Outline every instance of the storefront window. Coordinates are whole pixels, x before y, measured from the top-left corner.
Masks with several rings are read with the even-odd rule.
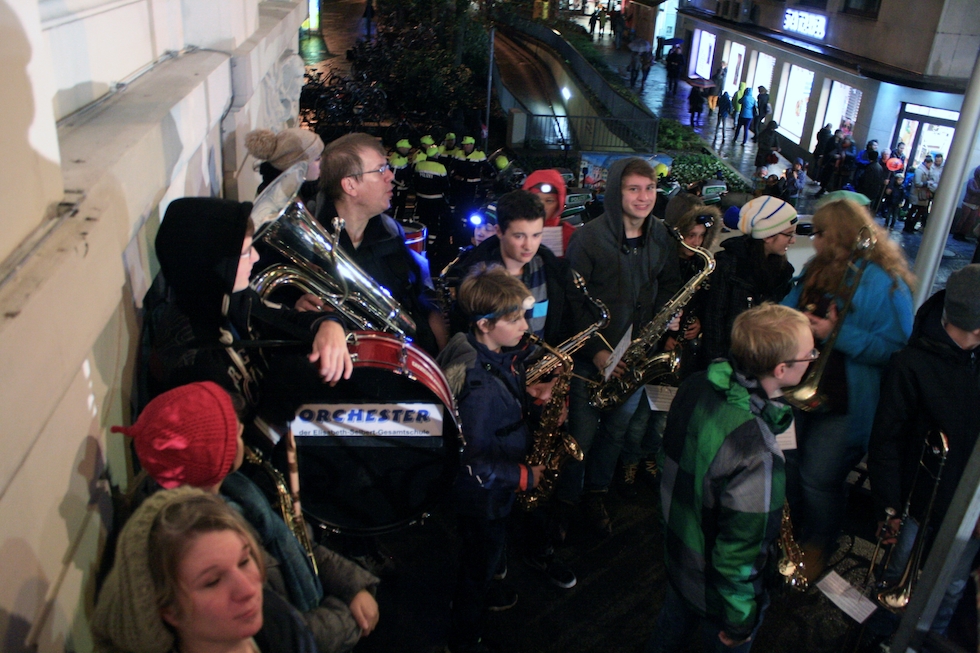
[[[839,82],[833,81],[824,120],[820,121],[821,125],[830,123],[832,129],[841,129],[843,136],[851,136],[860,106],[862,95],[861,91]]]
[[[724,90],[728,92],[730,96],[734,96],[739,87],[739,83],[742,78],[743,68],[745,61],[746,48],[739,43],[731,42],[728,56],[726,60],[728,64],[728,72],[726,78]]]
[[[781,105],[778,120],[779,126],[777,131],[791,138],[797,143],[801,142],[811,90],[814,78],[814,72],[792,64],[786,87],[780,90],[780,100]]]
[[[774,57],[760,52],[758,54],[755,71],[754,80],[752,84],[754,91],[761,85],[771,92],[771,85],[776,61]]]
[[[711,77],[714,52],[716,41],[716,35],[697,29],[694,36],[694,47],[697,54],[696,59],[692,62],[693,74],[702,78],[707,79]]]

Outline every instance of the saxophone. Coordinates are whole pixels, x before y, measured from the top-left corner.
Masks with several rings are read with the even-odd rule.
[[[791,520],[789,503],[785,502],[783,507],[779,539],[779,547],[781,554],[778,564],[779,573],[788,587],[803,592],[807,591],[809,586],[803,552],[793,535],[793,525]]]
[[[580,274],[572,270],[573,284],[599,309],[599,319],[581,332],[570,337],[555,348],[548,346],[539,337],[529,334],[529,341],[542,347],[548,353],[527,369],[526,385],[532,385],[541,381],[546,375],[558,372],[558,377],[552,390],[551,398],[543,410],[539,424],[532,437],[532,447],[524,463],[530,466],[544,465],[545,469],[537,486],[529,491],[518,495],[517,502],[527,511],[547,499],[554,489],[560,468],[568,455],[579,461],[583,461],[583,453],[575,440],[560,424],[570,386],[573,369],[572,354],[584,345],[596,332],[605,327],[609,320],[608,310],[602,302],[589,295],[584,281]]]
[[[668,232],[678,240],[681,246],[689,250],[704,260],[704,268],[690,279],[660,310],[631,342],[620,360],[628,367],[622,377],[596,380],[590,398],[590,404],[597,409],[606,410],[620,405],[639,388],[657,378],[677,374],[680,366],[680,353],[676,348],[670,352],[654,353],[656,346],[667,331],[670,321],[691,299],[701,284],[714,270],[716,264],[711,252],[701,247],[692,247],[686,244],[676,229],[668,228]]]

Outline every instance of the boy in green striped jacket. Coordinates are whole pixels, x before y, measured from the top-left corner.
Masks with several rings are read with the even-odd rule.
[[[775,437],[789,428],[793,418],[789,406],[773,401],[784,389],[798,384],[817,355],[807,318],[799,311],[766,303],[742,313],[734,322],[730,358],[714,360],[705,372],[690,377],[680,388],[670,409],[664,437],[661,494],[665,531],[665,557],[669,582],[666,599],[646,653],[681,651],[699,626],[706,651],[749,651],[768,602],[766,568],[776,561],[770,550],[779,533],[785,493],[784,458]]]

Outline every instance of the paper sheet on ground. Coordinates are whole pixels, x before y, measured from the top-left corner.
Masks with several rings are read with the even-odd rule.
[[[625,353],[632,340],[632,324],[626,332],[611,354],[607,365],[603,372],[605,380],[609,380],[618,363]]]
[[[831,571],[818,582],[817,586],[825,595],[830,600],[849,616],[859,623],[863,623],[876,609],[876,605],[835,572]]]

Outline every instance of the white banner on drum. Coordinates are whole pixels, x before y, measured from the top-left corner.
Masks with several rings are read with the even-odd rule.
[[[301,406],[290,426],[294,436],[300,438],[329,436],[338,437],[442,437],[444,406],[435,403],[407,403],[306,404]]]

